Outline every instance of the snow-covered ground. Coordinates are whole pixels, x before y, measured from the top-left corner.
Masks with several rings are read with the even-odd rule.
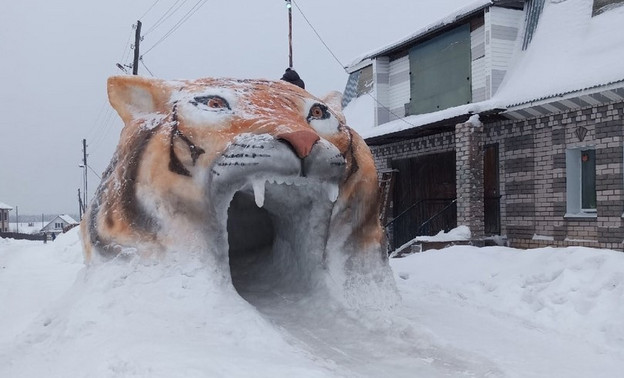
[[[390,311],[353,311],[328,298],[286,297],[248,292],[243,300],[231,286],[216,291],[210,269],[199,261],[181,259],[155,264],[128,258],[89,268],[83,266],[76,228],[51,243],[0,239],[0,377],[443,377],[622,377],[624,364],[624,252],[580,248],[521,250],[499,247],[482,248],[454,247],[390,260],[403,302]]]

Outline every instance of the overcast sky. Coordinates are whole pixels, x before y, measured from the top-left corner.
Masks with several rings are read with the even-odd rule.
[[[113,0],[101,1],[65,0],[51,2],[47,0],[2,1],[0,8],[0,202],[19,207],[19,214],[62,213],[78,213],[77,189],[82,187],[82,139],[87,138],[89,158],[89,199],[99,183],[98,175],[105,169],[114,151],[122,125],[106,99],[106,80],[108,76],[122,73],[114,64],[131,64],[132,56],[133,25],[139,18],[143,23],[143,40],[141,48],[145,65],[155,76],[170,79],[189,79],[212,76],[223,77],[279,79],[288,64],[287,13],[284,0],[222,1],[210,0]],[[344,0],[298,0],[298,6],[342,64],[348,64],[360,55],[400,39],[472,2],[468,0]],[[306,83],[306,89],[320,97],[331,90],[343,90],[347,77],[340,65],[329,53],[306,22],[297,7],[293,7],[293,32],[294,66]],[[187,13],[191,16],[166,38],[162,39]],[[178,8],[176,13],[156,24],[168,10]],[[151,76],[144,66],[139,65],[139,75]],[[188,13],[196,4],[203,4],[195,13]]]

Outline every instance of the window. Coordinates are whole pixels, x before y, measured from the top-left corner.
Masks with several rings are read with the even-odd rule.
[[[55,229],[62,229],[63,225],[62,223],[55,223]]]
[[[594,0],[593,3],[593,7],[592,16],[595,16],[614,8],[619,6],[624,5],[624,0]]]
[[[470,24],[466,23],[409,49],[410,79],[410,90],[411,98],[409,103],[406,107],[406,112],[410,115],[415,115],[438,111],[472,102],[471,79],[471,53]]]
[[[596,154],[593,148],[584,147],[582,148],[571,148],[566,151],[566,188],[567,210],[566,216],[596,217]]]
[[[595,151],[593,150],[581,150],[581,210],[596,210],[596,188],[595,184],[596,178]]]

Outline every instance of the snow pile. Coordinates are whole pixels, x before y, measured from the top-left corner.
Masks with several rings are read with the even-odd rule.
[[[5,377],[342,377],[591,377],[616,377],[624,367],[624,253],[583,248],[520,250],[501,248],[454,247],[390,261],[404,302],[390,311],[355,311],[328,297],[287,297],[268,291],[246,292],[243,300],[232,286],[215,285],[214,272],[199,260],[171,258],[156,265],[127,256],[93,268],[84,267],[76,229],[48,243],[0,239],[0,349],[0,376]]]
[[[471,232],[469,228],[464,225],[462,225],[446,232],[442,230],[433,236],[418,236],[411,240],[405,243],[396,249],[392,252],[391,257],[400,256],[404,250],[416,243],[421,242],[445,242],[462,241],[466,241],[470,240]]]
[[[467,226],[461,225],[447,232],[445,232],[442,230],[437,234],[433,236],[419,236],[414,239],[420,241],[438,242],[453,241],[461,241],[470,240],[471,235],[471,231]]]
[[[567,334],[581,337],[597,346],[624,351],[624,294],[624,254],[614,251],[583,248],[547,248],[522,251],[503,247],[477,249],[472,247],[454,246],[435,253],[426,253],[411,256],[399,264],[393,259],[393,266],[399,270],[399,275],[406,278],[410,287],[420,291],[419,295],[458,298],[473,306],[477,306],[498,316],[512,316],[539,327],[545,327]],[[444,265],[449,269],[438,269]]]

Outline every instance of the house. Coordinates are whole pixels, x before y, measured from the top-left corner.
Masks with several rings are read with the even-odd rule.
[[[56,217],[41,229],[41,233],[54,234],[55,236],[61,233],[63,233],[66,228],[70,226],[74,226],[79,223],[69,215],[63,214]]]
[[[469,226],[475,242],[506,236],[509,246],[522,247],[579,245],[622,250],[624,238],[624,63],[624,32],[624,0],[494,1],[481,0],[475,2],[395,43],[358,58],[346,69],[350,73],[343,102],[348,123],[362,135],[371,148],[380,176],[384,220],[393,246],[397,247],[420,234],[429,234],[461,224]]]
[[[0,202],[0,232],[9,232],[9,213],[13,208],[10,206],[4,203]]]

